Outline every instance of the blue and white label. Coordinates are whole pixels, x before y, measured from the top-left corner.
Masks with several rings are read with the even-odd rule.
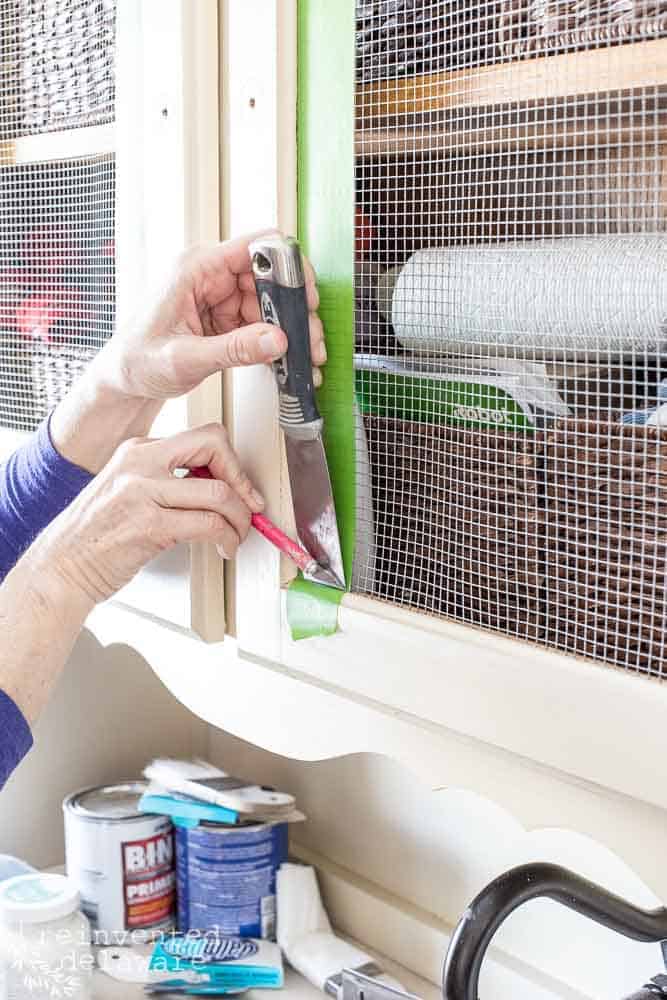
[[[203,933],[192,931],[184,935],[176,934],[164,934],[155,945],[149,962],[150,982],[161,982],[174,987],[178,985],[189,994],[220,993],[255,988],[280,989],[284,983],[282,957],[279,947],[274,943],[263,941],[227,937],[211,931]]]
[[[162,948],[165,954],[179,958],[196,959],[201,962],[235,962],[247,959],[258,954],[259,946],[256,941],[249,939],[219,937],[216,933],[206,932],[200,936],[187,935],[182,937],[167,937],[162,940]]]
[[[287,860],[288,844],[288,826],[284,823],[238,828],[203,824],[193,829],[176,828],[176,864],[178,907],[178,928],[182,933],[192,930],[214,930],[223,936],[275,940],[276,890],[276,873],[281,864]]]

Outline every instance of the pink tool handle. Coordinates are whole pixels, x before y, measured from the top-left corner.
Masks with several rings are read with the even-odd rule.
[[[252,526],[278,549],[289,558],[303,571],[311,570],[317,565],[308,552],[288,536],[264,514],[258,513],[253,513],[251,519]],[[212,479],[213,477],[208,467],[197,467],[189,470],[189,475],[194,477]]]
[[[307,551],[289,537],[265,515],[256,512],[251,518],[253,527],[272,544],[287,556],[303,571],[312,570],[314,561]]]

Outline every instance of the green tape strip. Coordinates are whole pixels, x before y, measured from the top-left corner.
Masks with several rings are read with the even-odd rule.
[[[338,608],[343,595],[342,591],[312,583],[300,577],[291,584],[287,594],[287,613],[292,639],[297,640],[319,636],[329,636],[334,634],[338,627]]]
[[[355,198],[354,181],[354,60],[355,14],[354,0],[325,3],[321,0],[298,0],[298,236],[317,273],[320,298],[320,314],[326,331],[328,359],[318,401],[325,423],[324,440],[331,476],[347,582],[351,577],[355,543],[356,496],[355,479],[354,374],[353,367],[354,333],[353,267]],[[322,631],[322,620],[335,614],[342,595],[335,590],[301,582],[292,585],[299,599],[288,596],[288,618],[294,636],[331,634],[335,627]],[[310,633],[307,626],[308,614],[312,623]]]

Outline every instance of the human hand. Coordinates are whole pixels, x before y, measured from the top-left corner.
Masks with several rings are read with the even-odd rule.
[[[91,606],[110,597],[133,578],[140,568],[161,552],[181,542],[206,541],[215,543],[223,557],[231,558],[248,533],[252,513],[262,510],[264,502],[241,469],[222,426],[214,424],[161,440],[136,439],[125,442],[104,469],[39,538],[28,553],[36,571],[64,584],[73,599],[85,600]],[[174,470],[208,466],[214,479],[175,477]]]
[[[99,367],[121,392],[129,396],[158,400],[181,395],[191,390],[209,375],[227,368],[271,362],[283,355],[288,347],[284,331],[262,321],[251,267],[249,244],[258,234],[206,247],[197,247],[185,253],[164,294],[145,322],[128,332],[119,332],[103,350]],[[319,368],[326,360],[323,326],[316,312],[319,302],[313,269],[304,259],[315,385],[322,383]]]
[[[189,251],[184,255],[167,289],[145,320],[111,338],[52,414],[50,429],[53,442],[58,451],[70,461],[96,474],[106,463],[122,440],[147,433],[165,399],[187,393],[210,375],[223,369],[269,362],[281,356],[288,346],[284,331],[261,321],[248,247],[257,234]],[[315,387],[321,385],[319,366],[327,361],[322,324],[316,312],[319,302],[313,269],[304,258]]]

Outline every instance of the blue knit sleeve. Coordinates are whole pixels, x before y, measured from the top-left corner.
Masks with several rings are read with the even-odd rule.
[[[2,580],[39,533],[76,497],[92,478],[89,473],[66,460],[55,448],[50,437],[49,422],[45,421],[27,443],[15,452],[4,465],[0,466],[0,580]]]
[[[90,474],[69,462],[55,449],[50,436],[49,424],[46,420],[34,435],[0,467],[0,581],[4,578],[39,533],[73,500],[92,478]],[[0,789],[4,785],[10,774],[32,746],[31,730],[21,711],[10,697],[0,690]]]
[[[3,786],[12,772],[32,746],[33,740],[30,728],[24,716],[11,698],[0,690],[0,790]]]

